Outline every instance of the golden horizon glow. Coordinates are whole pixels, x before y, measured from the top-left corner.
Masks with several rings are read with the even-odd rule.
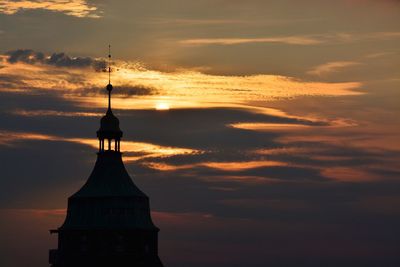
[[[266,75],[262,74],[243,76],[221,75],[215,75],[187,70],[179,70],[172,72],[165,72],[147,69],[138,63],[116,61],[119,71],[113,73],[114,84],[113,109],[149,109],[166,110],[172,106],[176,108],[189,108],[222,107],[240,105],[245,106],[252,101],[271,101],[306,96],[344,96],[363,94],[358,90],[363,84],[359,82],[345,82],[335,83],[304,81],[290,77],[275,75]],[[63,68],[41,64],[7,63],[7,56],[2,55],[0,59],[3,66],[0,70],[0,74],[8,75],[12,77],[15,73],[19,73],[19,84],[11,88],[5,87],[0,88],[0,91],[27,94],[34,94],[38,92],[47,90],[56,91],[65,99],[83,107],[105,107],[107,99],[101,91],[91,90],[91,88],[104,88],[107,78],[105,73],[96,72],[90,69]],[[126,87],[131,88],[144,88],[146,94],[123,95]],[[29,87],[24,85],[29,83]],[[79,83],[75,82],[77,78]]]

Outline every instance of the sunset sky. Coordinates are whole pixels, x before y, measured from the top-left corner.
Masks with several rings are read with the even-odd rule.
[[[120,120],[124,135],[121,145],[126,166],[134,181],[150,198],[153,220],[160,229],[159,254],[166,267],[330,267],[395,267],[400,265],[400,0],[246,0],[153,1],[135,0],[94,1],[80,0],[0,0],[0,267],[47,266],[48,249],[56,247],[56,236],[50,236],[48,230],[58,227],[63,222],[68,197],[79,189],[89,176],[96,159],[98,122],[106,109],[108,75],[105,71],[109,43],[112,47],[113,110]]]

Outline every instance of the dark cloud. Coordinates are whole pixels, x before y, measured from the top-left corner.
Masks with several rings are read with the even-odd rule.
[[[231,127],[228,124],[243,122],[298,124],[302,124],[318,126],[325,123],[317,121],[315,122],[302,119],[290,118],[265,114],[255,113],[245,109],[227,108],[210,108],[206,109],[174,109],[164,112],[149,110],[122,111],[118,112],[120,116],[121,125],[124,129],[127,137],[141,141],[154,142],[159,144],[182,147],[198,148],[204,150],[226,150],[231,152],[245,149],[281,146],[274,140],[281,134],[270,132],[262,132],[239,129]],[[159,134],[160,129],[164,134]]]
[[[87,67],[91,67],[98,71],[102,71],[106,69],[107,64],[105,60],[100,59],[96,59],[89,57],[71,57],[64,53],[54,53],[48,56],[41,52],[37,52],[33,50],[29,49],[18,49],[16,50],[9,51],[5,54],[8,55],[8,62],[13,63],[22,62],[30,64],[44,64],[51,65],[59,67],[71,67],[76,68]]]
[[[116,95],[120,97],[141,96],[151,95],[155,95],[159,94],[159,90],[157,88],[141,85],[134,85],[134,86],[127,84],[120,84],[122,85],[118,85],[118,87],[114,87],[113,94],[114,95]],[[78,94],[82,96],[95,96],[100,95],[105,93],[104,87],[95,87],[93,88],[84,88],[80,89]]]
[[[17,75],[7,74],[0,74],[0,88],[3,89],[10,89],[25,88],[29,86],[28,84],[23,81],[21,76]]]

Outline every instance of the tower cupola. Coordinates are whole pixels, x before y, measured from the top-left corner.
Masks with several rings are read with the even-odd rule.
[[[108,66],[109,82],[105,89],[108,91],[108,108],[105,116],[103,116],[100,122],[100,127],[97,132],[97,136],[99,140],[99,153],[103,153],[106,151],[111,151],[120,152],[120,141],[122,137],[123,133],[119,127],[119,120],[113,113],[111,107],[111,95],[113,88],[111,81],[111,54],[109,51],[109,61]],[[107,147],[104,146],[106,142]]]

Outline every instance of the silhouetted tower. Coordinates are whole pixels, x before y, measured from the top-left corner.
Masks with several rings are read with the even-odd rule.
[[[132,181],[124,166],[120,150],[120,143],[122,132],[119,127],[119,119],[113,115],[111,107],[111,93],[113,89],[110,80],[107,86],[108,96],[108,108],[105,116],[101,118],[100,129],[96,132],[99,140],[99,149],[96,162],[93,170],[87,181],[79,191],[69,197],[67,215],[64,224],[56,230],[51,230],[50,233],[58,233],[58,249],[50,250],[49,261],[52,267],[97,267],[101,266],[114,267],[128,266],[133,267],[163,267],[158,255],[158,229],[152,222],[150,212],[149,199]],[[110,75],[111,69],[109,65],[108,70]]]

